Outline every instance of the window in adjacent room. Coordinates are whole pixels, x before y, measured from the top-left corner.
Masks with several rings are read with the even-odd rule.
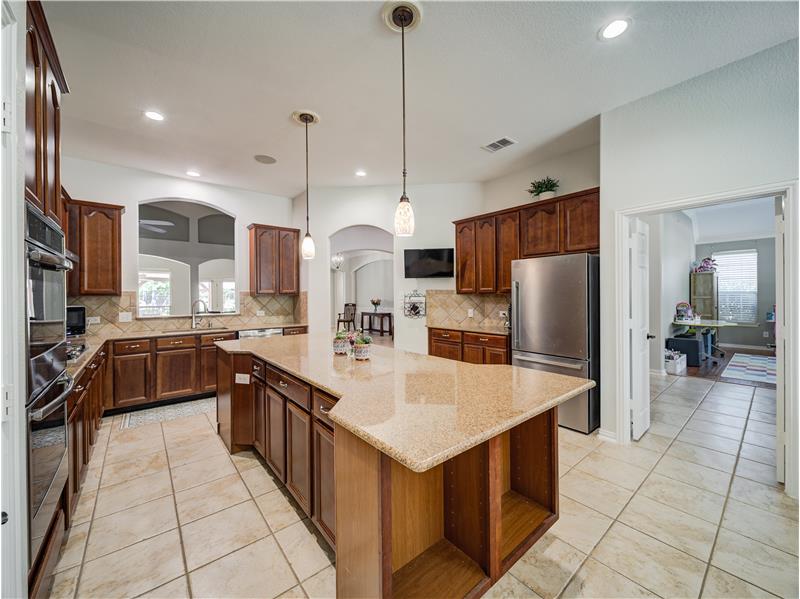
[[[170,314],[171,300],[171,277],[169,271],[150,270],[139,272],[138,297],[138,316],[165,316]]]
[[[719,252],[715,253],[711,256],[717,262],[718,287],[718,314],[720,319],[728,321],[746,324],[753,324],[757,323],[758,299],[758,287],[757,250],[753,249]]]

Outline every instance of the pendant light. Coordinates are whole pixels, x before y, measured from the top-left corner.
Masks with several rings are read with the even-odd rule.
[[[293,114],[294,119],[304,125],[305,131],[305,155],[306,177],[306,233],[302,241],[301,248],[301,255],[304,260],[309,260],[315,258],[315,245],[309,230],[309,155],[308,132],[308,125],[316,123],[319,119],[315,114],[305,111],[298,111]]]
[[[406,122],[405,73],[405,31],[414,21],[415,14],[410,7],[405,5],[401,5],[394,8],[391,15],[393,23],[400,28],[401,38],[402,98],[402,129],[403,163],[402,175],[403,179],[403,191],[395,212],[394,221],[395,235],[399,237],[409,237],[413,235],[415,226],[414,212],[406,192],[406,179],[407,175],[406,162]]]

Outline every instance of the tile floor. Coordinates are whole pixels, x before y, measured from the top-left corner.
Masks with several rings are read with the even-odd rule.
[[[486,594],[490,597],[798,597],[798,506],[774,479],[775,391],[703,379],[666,376],[652,376],[652,429],[637,443],[624,447],[561,429],[560,434],[561,497],[559,522]],[[334,597],[335,570],[329,550],[259,460],[250,452],[229,456],[213,431],[214,413],[121,430],[110,422],[104,424],[58,570],[53,597]]]

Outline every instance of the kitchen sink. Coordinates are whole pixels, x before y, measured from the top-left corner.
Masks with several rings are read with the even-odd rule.
[[[193,329],[165,330],[161,333],[168,334],[180,334],[184,333],[189,334],[194,334],[213,333],[229,331],[230,329],[226,327],[217,327],[211,328],[200,327]]]

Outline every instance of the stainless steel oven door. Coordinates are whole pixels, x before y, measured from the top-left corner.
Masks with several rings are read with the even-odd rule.
[[[30,534],[30,559],[32,564],[37,555],[59,503],[60,497],[68,477],[67,406],[67,398],[73,389],[74,381],[69,375],[63,373],[27,408],[28,424],[28,457]]]
[[[29,377],[28,400],[32,400],[64,370],[66,362],[66,271],[72,267],[72,263],[65,257],[28,242],[27,247],[27,300]]]

